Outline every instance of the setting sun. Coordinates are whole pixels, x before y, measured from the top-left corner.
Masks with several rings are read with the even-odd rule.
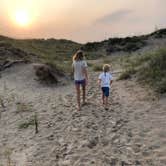
[[[15,20],[18,25],[23,26],[28,26],[30,23],[30,16],[28,12],[24,10],[20,10],[16,12],[15,15]]]

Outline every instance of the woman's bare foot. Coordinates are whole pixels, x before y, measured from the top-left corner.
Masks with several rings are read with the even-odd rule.
[[[82,106],[84,106],[88,103],[84,101],[82,104]]]
[[[81,107],[79,105],[77,108],[77,111],[81,111]]]

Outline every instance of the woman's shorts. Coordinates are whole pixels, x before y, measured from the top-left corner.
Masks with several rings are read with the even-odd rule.
[[[104,96],[109,97],[109,89],[111,88],[107,87],[102,87],[102,91],[104,95]]]
[[[75,85],[82,85],[82,86],[86,85],[86,83],[85,79],[83,80],[75,80]]]

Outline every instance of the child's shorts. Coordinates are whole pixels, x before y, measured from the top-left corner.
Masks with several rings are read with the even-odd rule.
[[[104,96],[109,97],[109,89],[111,88],[107,87],[102,87],[102,91],[104,95]]]
[[[86,83],[85,79],[83,80],[75,80],[75,84],[78,85],[82,85],[83,87]]]

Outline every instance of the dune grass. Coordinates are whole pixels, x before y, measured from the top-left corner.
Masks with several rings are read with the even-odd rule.
[[[118,80],[124,80],[129,79],[133,76],[132,75],[136,73],[136,69],[133,67],[129,67],[131,68],[127,68],[119,77]]]
[[[162,49],[158,51],[150,55],[152,56],[147,55],[145,58],[140,60],[140,62],[144,63],[140,69],[138,73],[139,80],[147,83],[154,87],[157,91],[157,92],[162,93],[166,93],[166,49]]]
[[[52,61],[56,61],[60,62],[64,61],[69,60],[71,59],[73,54],[79,49],[81,48],[82,44],[77,43],[69,40],[61,39],[52,39],[54,38],[48,39],[24,39],[26,40],[20,39],[14,39],[2,36],[0,36],[0,42],[4,44],[9,47],[12,46],[13,48],[17,48],[22,50],[29,54],[29,59],[31,54],[32,54],[36,55],[38,59],[36,60],[44,60],[51,59]]]
[[[120,75],[119,79],[125,79],[130,78],[135,74],[139,82],[148,84],[149,85],[155,89],[158,93],[166,93],[166,49],[161,49],[151,53],[147,53],[142,55],[138,55],[132,56],[125,61],[125,65],[126,69],[125,72]]]
[[[94,71],[99,72],[97,71],[102,71],[103,65],[102,63],[97,63],[99,64],[93,64],[92,68],[93,70]]]
[[[29,120],[21,122],[18,127],[20,129],[25,129],[29,127],[30,126],[31,126],[35,125],[34,118],[35,117],[29,119]]]

